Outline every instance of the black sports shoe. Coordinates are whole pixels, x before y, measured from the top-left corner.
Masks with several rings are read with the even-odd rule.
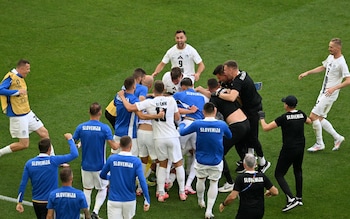
[[[288,202],[286,206],[282,209],[282,212],[286,212],[296,207],[296,205],[297,207],[299,203],[296,199],[295,197],[292,202]]]
[[[298,197],[296,197],[297,202],[298,200],[298,205],[301,206],[303,206],[302,198]]]
[[[92,212],[91,215],[91,219],[100,219],[100,217],[98,216],[99,215],[94,212]]]
[[[236,168],[236,172],[239,173],[244,173],[245,171],[245,169],[242,162],[241,162],[239,166]]]

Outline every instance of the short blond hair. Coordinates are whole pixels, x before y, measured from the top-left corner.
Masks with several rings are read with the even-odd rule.
[[[336,44],[341,47],[342,46],[342,42],[340,38],[334,38],[330,40],[332,41],[330,42],[332,42]]]

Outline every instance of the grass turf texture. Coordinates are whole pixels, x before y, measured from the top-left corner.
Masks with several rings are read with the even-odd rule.
[[[189,43],[195,47],[203,58],[206,68],[196,85],[205,85],[215,66],[229,59],[237,60],[241,68],[249,72],[254,80],[263,82],[262,96],[268,122],[284,112],[280,98],[292,93],[300,99],[298,107],[308,114],[314,104],[323,80],[323,74],[309,76],[298,82],[297,76],[302,72],[318,66],[327,55],[328,41],[335,36],[343,39],[343,53],[350,63],[350,17],[348,10],[350,1],[338,1],[332,4],[325,0],[265,1],[229,1],[223,2],[203,0],[199,2],[191,0],[169,1],[32,1],[21,2],[0,0],[0,70],[2,75],[15,66],[19,58],[30,59],[32,71],[26,79],[32,109],[48,128],[57,154],[68,153],[68,147],[62,134],[73,131],[79,123],[88,120],[88,108],[90,103],[97,101],[106,106],[123,83],[124,78],[132,74],[133,69],[141,67],[151,74],[167,49],[174,44],[173,36],[176,29],[186,29]],[[304,206],[284,214],[280,211],[285,204],[285,198],[281,190],[279,196],[265,200],[265,218],[347,218],[348,198],[350,194],[348,187],[349,175],[349,144],[346,140],[339,151],[331,152],[333,140],[329,135],[323,134],[327,150],[314,154],[306,152],[304,160]],[[170,193],[171,197],[166,203],[158,203],[154,197],[154,188],[151,188],[151,210],[146,213],[142,213],[142,201],[139,197],[136,218],[203,218],[204,210],[197,207],[197,196],[190,196],[186,202],[179,202],[175,187]],[[38,136],[32,133],[30,148],[24,151],[0,157],[0,195],[16,197],[24,163],[30,158],[37,155]],[[348,139],[349,124],[347,118],[350,94],[349,88],[344,88],[329,114],[329,119],[337,130]],[[278,188],[273,172],[281,145],[281,132],[277,130],[266,133],[259,132],[266,158],[273,163],[267,174]],[[17,214],[14,203],[0,201],[1,214],[7,218],[34,218],[33,208],[25,206],[25,214]],[[223,213],[218,213],[218,205],[228,194],[219,194],[214,209],[215,218],[232,218],[238,207],[237,202],[227,207]],[[0,118],[0,143],[2,147],[12,142],[8,129],[8,118],[4,114]],[[70,163],[74,171],[74,186],[81,189],[80,157]],[[307,148],[315,142],[313,130],[309,125],[306,129]],[[228,154],[232,173],[238,158],[234,150]],[[291,171],[286,175],[294,192],[294,178]],[[99,212],[101,217],[106,218],[106,203]],[[25,200],[31,200],[30,183],[25,195]],[[168,64],[162,73],[171,69]]]

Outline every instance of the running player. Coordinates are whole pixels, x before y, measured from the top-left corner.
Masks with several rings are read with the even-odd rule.
[[[311,70],[305,72],[299,75],[299,80],[300,80],[310,74],[313,74],[325,71],[325,75],[321,90],[317,99],[316,103],[311,112],[309,117],[310,117],[312,121],[312,125],[316,135],[316,143],[312,147],[308,148],[308,151],[315,152],[320,150],[324,150],[325,146],[323,139],[322,132],[322,128],[334,137],[334,147],[331,149],[334,151],[338,150],[341,144],[345,139],[344,137],[337,133],[330,122],[326,119],[327,115],[331,108],[333,104],[337,99],[341,88],[350,85],[350,75],[348,67],[345,59],[342,53],[342,41],[338,38],[333,38],[329,43],[328,49],[330,53],[326,60],[323,61],[321,66],[319,66]]]
[[[25,79],[30,72],[30,62],[26,60],[19,60],[15,69],[13,69],[5,75],[0,85],[0,94],[2,109],[5,114],[9,117],[10,125],[10,133],[13,139],[18,137],[19,141],[6,146],[0,149],[0,156],[28,148],[30,143],[29,134],[34,131],[39,135],[41,139],[49,138],[48,130],[45,128],[42,122],[34,113],[30,108],[27,91],[27,87]],[[54,150],[52,146],[51,155],[54,155]]]
[[[201,58],[196,49],[195,49],[190,45],[186,43],[187,38],[185,30],[177,30],[175,34],[175,38],[176,44],[167,51],[162,60],[157,66],[152,76],[155,77],[161,72],[166,64],[170,62],[172,67],[179,67],[184,76],[185,77],[189,77],[194,82],[199,80],[201,73],[205,70],[205,66]],[[197,71],[195,71],[195,64],[198,64]]]

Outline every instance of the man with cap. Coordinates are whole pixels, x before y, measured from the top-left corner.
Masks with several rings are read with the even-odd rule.
[[[305,144],[304,127],[304,123],[309,124],[313,123],[311,120],[303,111],[295,109],[298,102],[295,96],[290,95],[282,99],[286,113],[285,113],[278,117],[273,121],[267,124],[265,120],[265,114],[262,110],[259,113],[261,125],[264,131],[268,131],[280,126],[282,130],[282,138],[283,144],[279,156],[275,171],[275,177],[278,183],[285,194],[287,199],[287,205],[281,210],[284,212],[288,211],[299,205],[303,205],[302,200],[302,165],[304,154]],[[296,196],[293,195],[284,177],[292,164],[294,169],[296,192]]]

